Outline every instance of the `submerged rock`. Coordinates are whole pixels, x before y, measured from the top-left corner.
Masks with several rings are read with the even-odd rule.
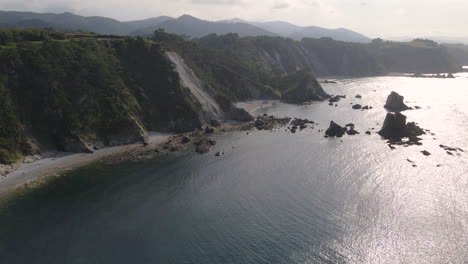
[[[333,121],[331,121],[330,124],[329,128],[326,130],[325,134],[330,137],[341,137],[346,133],[347,129],[337,124]]]
[[[404,111],[410,109],[404,102],[404,97],[393,91],[392,91],[390,95],[388,97],[386,103],[384,107],[389,110],[395,112],[399,112]]]

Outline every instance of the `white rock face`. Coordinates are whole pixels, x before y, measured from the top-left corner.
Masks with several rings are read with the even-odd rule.
[[[221,120],[223,115],[219,105],[217,103],[203,88],[203,82],[196,76],[192,70],[178,54],[174,52],[166,52],[166,55],[171,61],[175,66],[175,68],[179,75],[181,80],[181,84],[185,87],[189,89],[197,100],[201,105],[203,110],[202,117],[204,121],[209,122],[216,120]]]

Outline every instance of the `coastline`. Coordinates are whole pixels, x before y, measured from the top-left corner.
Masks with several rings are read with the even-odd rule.
[[[237,131],[250,128],[250,122],[245,123],[225,124],[215,128],[214,133],[208,134],[201,130],[179,134],[166,134],[155,132],[149,132],[149,137],[148,144],[137,143],[126,145],[104,148],[91,153],[77,153],[55,152],[51,156],[49,152],[46,157],[39,157],[31,161],[32,158],[25,158],[24,161],[14,165],[7,174],[0,176],[0,200],[7,197],[23,187],[29,187],[39,185],[46,179],[60,175],[66,172],[88,166],[100,162],[110,163],[109,164],[142,159],[152,159],[165,156],[173,155],[183,150],[194,148],[194,143],[202,139],[231,131]],[[239,107],[244,109],[250,113],[258,108],[271,105],[278,100],[257,100],[238,103]],[[190,138],[189,142],[182,142],[183,137]]]

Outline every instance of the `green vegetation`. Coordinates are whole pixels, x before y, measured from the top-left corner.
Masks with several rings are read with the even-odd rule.
[[[347,43],[325,38],[296,41],[279,37],[240,37],[236,34],[212,35],[189,41],[181,37],[158,30],[148,39],[103,35],[79,32],[65,34],[51,31],[35,30],[0,30],[3,46],[0,50],[0,138],[0,163],[10,163],[39,148],[50,148],[76,152],[89,150],[93,146],[125,144],[143,139],[145,130],[188,131],[201,126],[205,120],[201,115],[201,106],[189,90],[180,84],[180,78],[165,53],[171,51],[178,53],[202,81],[203,88],[217,100],[224,111],[230,110],[234,101],[263,98],[281,98],[294,101],[301,100],[321,100],[327,96],[318,83],[313,72],[319,75],[338,75],[359,76],[376,75],[391,71],[447,72],[458,69],[443,47],[426,40],[416,40],[410,43],[399,43],[376,40],[369,44]]]

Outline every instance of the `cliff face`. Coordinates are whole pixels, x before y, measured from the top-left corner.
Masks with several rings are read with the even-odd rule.
[[[178,54],[174,52],[166,52],[166,55],[169,59],[175,66],[175,70],[178,74],[183,87],[188,88],[197,101],[197,103],[201,105],[200,118],[203,121],[207,123],[211,123],[214,121],[219,121],[223,118],[221,109],[217,102],[213,98],[213,97],[206,92],[204,87],[202,87],[206,85],[201,81],[199,80],[192,70]]]
[[[215,101],[201,90],[196,78],[185,65],[171,61],[161,47],[148,43],[142,39],[128,39],[116,41],[96,40],[71,41],[67,42],[47,41],[42,44],[18,43],[17,48],[0,50],[0,115],[2,125],[0,131],[0,163],[9,163],[37,149],[55,149],[74,152],[90,152],[95,148],[132,143],[145,140],[147,130],[188,131],[197,128],[214,119],[219,119],[221,113]]]
[[[223,51],[237,57],[246,63],[271,74],[284,76],[293,74],[299,70],[306,69],[312,71],[319,76],[372,76],[381,75],[392,72],[452,72],[460,70],[460,66],[449,54],[444,47],[437,45],[429,45],[419,42],[398,43],[394,42],[352,43],[338,41],[328,38],[315,39],[305,38],[300,41],[296,41],[279,37],[250,37],[240,38],[234,34],[222,35],[224,36],[211,35],[195,40],[200,46]]]

